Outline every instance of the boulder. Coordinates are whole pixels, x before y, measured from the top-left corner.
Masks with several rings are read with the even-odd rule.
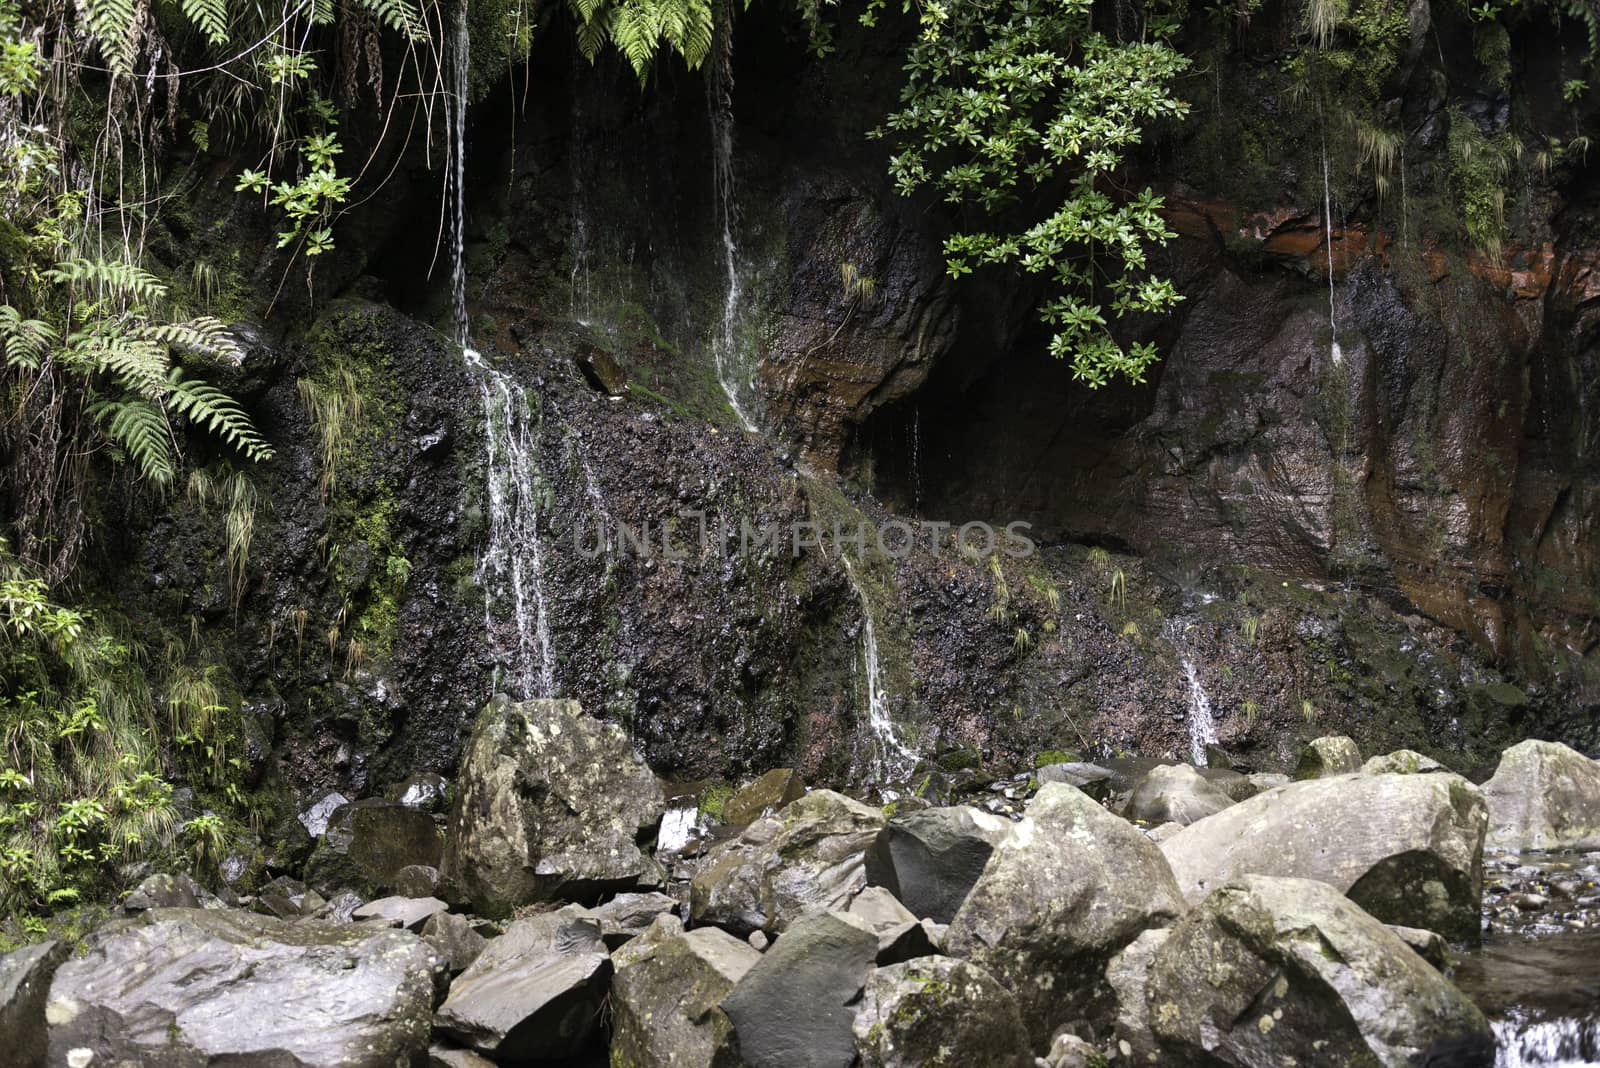
[[[1113,787],[1114,774],[1111,770],[1091,763],[1079,762],[1068,762],[1041,766],[1035,770],[1034,776],[1039,784],[1060,783],[1076,787],[1096,800],[1103,801],[1109,796]]]
[[[875,961],[880,966],[896,964],[918,957],[933,955],[937,952],[930,930],[883,887],[867,887],[850,902],[847,912],[869,924],[879,937],[879,951]]]
[[[861,1068],[919,1068],[926,1065],[983,1065],[998,1068],[1032,1068],[1033,1063],[1015,1000],[992,976],[971,962],[929,955],[875,970],[868,979],[852,1028]]]
[[[860,995],[878,952],[878,937],[864,921],[838,912],[815,912],[796,919],[724,997],[720,1006],[733,1024],[739,1055],[748,1068],[850,1068],[856,1059],[853,1004]]]
[[[203,899],[212,897],[195,884],[191,877],[183,873],[174,874],[160,873],[146,877],[122,902],[123,910],[130,913],[143,911],[153,908],[197,908],[202,906]]]
[[[1048,784],[1040,790],[1011,834],[999,843],[975,886],[953,919],[946,937],[946,952],[978,963],[1014,994],[1035,1047],[1043,1048],[1059,1026],[1073,1020],[1108,1015],[1110,1000],[1103,973],[1107,962],[1145,929],[1170,924],[1184,908],[1180,891],[1158,847],[1135,827],[1108,812],[1082,792],[1062,784]]]
[[[1126,818],[1156,825],[1172,822],[1187,825],[1227,808],[1235,802],[1222,789],[1207,780],[1192,765],[1163,765],[1153,768],[1133,790],[1123,813]]]
[[[307,863],[306,881],[328,893],[346,886],[370,894],[393,889],[400,871],[412,865],[438,866],[444,846],[432,815],[387,799],[369,798],[343,805],[329,816],[326,830]]]
[[[452,977],[461,973],[473,963],[489,941],[474,928],[469,920],[459,915],[446,912],[436,912],[427,918],[421,929],[423,939],[440,955]]]
[[[234,910],[153,909],[92,932],[82,953],[57,969],[46,1009],[50,1064],[146,1064],[188,1068],[217,1064],[307,1068],[408,1063],[421,1058],[428,1046],[430,1017],[442,961],[418,938],[409,932],[302,921],[293,924]]]
[[[1482,888],[1482,856],[1486,811],[1482,796],[1469,782],[1453,774],[1385,775],[1356,774],[1294,783],[1247,800],[1188,827],[1159,844],[1191,905],[1236,876],[1254,874],[1316,879],[1335,887],[1383,921],[1427,928],[1454,938],[1478,937]]]
[[[414,773],[397,786],[393,792],[394,799],[410,807],[431,811],[442,810],[447,797],[448,787],[447,780],[437,773],[424,771]]]
[[[437,868],[426,865],[409,865],[397,870],[391,888],[397,895],[417,898],[434,896],[439,887],[439,873]]]
[[[605,904],[596,907],[591,911],[601,922],[603,939],[609,948],[614,950],[646,929],[659,914],[676,912],[679,901],[658,892],[620,894]]]
[[[319,838],[326,832],[329,820],[335,811],[350,803],[349,799],[342,794],[335,791],[329,791],[322,794],[298,815],[298,819],[311,839]]]
[[[1518,850],[1535,849],[1600,849],[1600,764],[1559,743],[1529,740],[1505,750],[1494,775],[1481,786],[1489,807],[1488,844],[1493,847]]]
[[[1063,1031],[1055,1035],[1045,1056],[1037,1062],[1041,1068],[1104,1068],[1106,1060],[1092,1044],[1071,1032]]]
[[[435,1045],[428,1050],[428,1068],[497,1068],[493,1062],[471,1050]]]
[[[448,996],[435,1015],[435,1027],[463,1044],[498,1061],[553,1059],[576,1055],[598,1028],[612,966],[601,937],[600,923],[590,912],[574,904],[558,910],[513,921],[499,938],[490,941],[473,963],[451,983]]]
[[[866,855],[866,876],[869,883],[886,888],[916,916],[948,925],[982,872],[997,843],[1009,836],[1014,825],[1008,820],[968,806],[930,809],[892,818],[876,837]]]
[[[516,906],[554,896],[583,897],[659,884],[662,871],[640,843],[652,837],[664,810],[661,788],[620,727],[585,715],[576,701],[540,700],[512,703],[499,699],[489,704],[477,719],[458,779],[441,873],[444,884],[485,916],[505,916]]]
[[[1159,1047],[1151,1027],[1148,1003],[1148,975],[1151,962],[1170,935],[1170,929],[1152,929],[1144,932],[1111,960],[1106,971],[1106,978],[1115,998],[1116,1006],[1113,1025],[1115,1045],[1123,1063],[1137,1065],[1161,1063]]]
[[[372,920],[384,921],[394,926],[414,931],[420,931],[428,919],[438,913],[447,911],[448,907],[444,901],[431,897],[415,898],[394,896],[379,899],[360,906],[353,910],[352,919],[357,921]]]
[[[819,789],[788,805],[778,816],[757,820],[736,838],[711,849],[691,883],[691,915],[695,924],[714,924],[742,935],[758,929],[771,933],[783,930],[803,913],[845,908],[853,892],[864,884],[864,853],[885,823],[881,812],[831,791]]]
[[[1372,1064],[1390,1066],[1425,1064],[1488,1068],[1495,1062],[1491,1028],[1474,1004],[1386,927],[1329,886],[1312,880],[1246,876],[1213,892],[1175,927],[1150,963],[1148,993],[1152,1028],[1169,1062],[1250,1066]]]
[[[1272,772],[1249,773],[1246,777],[1252,789],[1252,796],[1286,785],[1293,781],[1290,776],[1284,773]]]
[[[762,956],[753,947],[714,927],[684,931],[681,921],[668,913],[657,916],[645,931],[615,954],[611,997],[612,1027],[611,1064],[632,1068],[736,1068],[739,1064],[732,1039],[733,1025],[719,1004]]]
[[[1364,774],[1412,774],[1448,771],[1449,769],[1437,761],[1413,750],[1403,749],[1372,757],[1359,768]]]
[[[8,1050],[7,1061],[17,1068],[42,1068],[46,1063],[46,1003],[52,979],[58,967],[68,956],[69,948],[64,942],[45,941],[0,956],[0,1047]]]
[[[806,793],[806,784],[793,769],[779,768],[770,771],[736,791],[726,802],[723,811],[723,822],[732,825],[746,825],[766,816],[775,814],[792,801],[797,800]]]
[[[1235,802],[1244,800],[1261,791],[1251,780],[1252,777],[1228,767],[1201,767],[1194,769],[1204,780]]]
[[[1448,942],[1440,935],[1430,930],[1389,923],[1388,928],[1400,938],[1411,949],[1441,972],[1448,974],[1454,965]]]
[[[1312,779],[1355,772],[1361,770],[1362,760],[1355,742],[1347,736],[1324,736],[1313,740],[1304,746],[1299,756],[1293,775],[1294,780]]]

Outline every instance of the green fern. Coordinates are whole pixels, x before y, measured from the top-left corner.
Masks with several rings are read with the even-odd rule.
[[[127,261],[79,258],[60,262],[45,273],[46,280],[57,284],[77,286],[88,285],[95,287],[102,297],[116,295],[143,302],[155,301],[165,296],[168,289],[154,275]]]
[[[416,7],[407,0],[360,0],[361,5],[373,13],[384,25],[416,42],[422,42],[428,40],[427,30]]]
[[[246,414],[234,399],[216,387],[201,380],[184,378],[182,368],[173,367],[169,375],[167,407],[224,439],[253,461],[265,461],[274,455],[270,445],[257,433]]]
[[[3,343],[6,363],[11,366],[37,370],[48,355],[51,347],[58,338],[56,331],[47,323],[37,320],[23,318],[14,307],[0,305],[0,339]]]
[[[150,402],[142,400],[100,402],[90,413],[102,422],[107,437],[117,444],[145,477],[162,486],[169,485],[175,474],[174,458],[170,440],[170,427],[163,413]]]
[[[124,389],[151,399],[159,397],[165,390],[170,361],[165,344],[120,333],[114,323],[101,323],[95,332],[72,335],[63,354],[65,365],[89,374],[110,372]]]
[[[138,45],[138,14],[134,0],[78,0],[79,11],[108,66],[114,74],[131,75]]]
[[[206,38],[211,45],[218,46],[226,44],[228,40],[228,16],[226,0],[182,0],[181,7],[184,14]]]

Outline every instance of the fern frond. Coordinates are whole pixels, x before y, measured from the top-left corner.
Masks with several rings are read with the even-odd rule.
[[[690,70],[699,69],[709,55],[713,46],[715,31],[715,16],[711,4],[703,0],[685,0],[685,21],[683,30],[675,45]]]
[[[147,302],[157,300],[166,295],[167,289],[154,275],[129,262],[80,258],[58,263],[54,268],[45,272],[46,279],[57,284],[70,285],[86,284],[94,286],[104,293],[112,293]]]
[[[244,356],[227,324],[211,316],[200,316],[183,322],[144,324],[132,333],[135,337],[195,352],[216,359],[239,363]]]
[[[359,0],[360,4],[373,13],[383,24],[415,41],[427,41],[427,31],[415,6],[408,0]]]
[[[627,0],[616,12],[611,33],[613,41],[626,57],[642,84],[645,80],[657,49],[659,25],[656,12],[647,0]]]
[[[107,65],[114,74],[131,75],[137,47],[136,22],[138,15],[134,0],[77,0],[80,15],[98,45]]]
[[[208,42],[214,46],[224,45],[228,39],[227,27],[228,23],[227,0],[182,0],[181,7],[184,14],[206,38]]]
[[[106,372],[113,374],[124,389],[154,400],[165,391],[167,374],[170,362],[165,345],[116,332],[73,334],[69,339],[66,362],[91,374]]]
[[[170,427],[164,415],[155,405],[143,400],[102,401],[91,409],[91,414],[104,423],[106,435],[119,446],[145,477],[161,485],[170,484],[175,472],[170,436]]]
[[[0,305],[0,337],[4,343],[4,356],[8,365],[36,370],[48,355],[51,345],[57,340],[58,334],[50,325],[40,320],[24,319],[14,307]]]
[[[595,17],[579,26],[577,33],[577,44],[581,55],[592,64],[605,44],[610,34],[610,26],[614,19],[614,9],[599,8]]]
[[[581,24],[586,26],[594,20],[596,15],[605,6],[606,0],[570,0],[569,6],[572,12]]]
[[[197,424],[216,434],[239,450],[252,461],[263,461],[271,458],[273,451],[268,443],[257,432],[246,414],[234,399],[216,387],[202,380],[185,378],[181,368],[174,367],[169,374],[167,406]]]

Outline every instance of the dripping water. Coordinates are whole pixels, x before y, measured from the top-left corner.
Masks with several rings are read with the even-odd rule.
[[[892,782],[903,778],[913,770],[918,760],[918,754],[905,744],[890,716],[875,630],[871,602],[847,554],[840,552],[840,558],[861,606],[862,622],[861,632],[862,654],[866,684],[867,718],[873,744],[872,777],[880,782]]]
[[[726,282],[720,322],[712,337],[713,358],[718,379],[737,418],[747,431],[758,430],[742,399],[745,393],[739,337],[740,316],[744,295],[735,235],[739,214],[733,160],[734,122],[732,104],[731,38],[724,25],[707,81],[708,105],[713,153],[713,190],[720,223]]]
[[[920,454],[921,450],[920,417],[920,406],[913,409],[910,456],[911,462],[911,476],[913,496],[913,514],[921,514],[922,491]]]
[[[1329,174],[1329,163],[1325,138],[1323,139],[1321,157],[1324,191],[1324,219],[1328,285],[1329,289],[1330,349],[1331,360],[1336,365],[1342,364],[1343,356],[1337,333],[1336,298],[1333,250],[1331,199],[1331,186]]]
[[[1165,627],[1165,635],[1178,651],[1180,662],[1189,690],[1186,724],[1190,747],[1191,763],[1201,767],[1207,766],[1206,748],[1219,742],[1211,699],[1200,680],[1198,669],[1187,648],[1186,633],[1192,623],[1182,617],[1174,617]]]
[[[502,675],[495,684],[521,698],[555,696],[554,659],[543,580],[544,554],[538,527],[541,492],[537,441],[540,422],[522,384],[487,362],[472,344],[467,306],[464,249],[465,201],[465,129],[470,55],[466,4],[463,0],[457,11],[449,59],[452,96],[448,111],[450,126],[450,163],[447,180],[451,208],[452,282],[455,340],[480,391],[485,421],[487,501],[490,521],[489,540],[477,563],[475,579],[485,596],[485,628]],[[508,612],[515,631],[514,643],[499,640],[499,617]]]

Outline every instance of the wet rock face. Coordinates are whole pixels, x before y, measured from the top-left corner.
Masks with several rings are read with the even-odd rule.
[[[1483,844],[1488,817],[1483,795],[1460,776],[1441,773],[1422,775],[1346,775],[1289,784],[1234,805],[1163,840],[1159,846],[1191,905],[1235,877],[1252,874],[1314,879],[1329,884],[1383,921],[1435,930],[1451,938],[1477,938],[1480,920]]]
[[[1214,892],[1177,924],[1149,961],[1147,995],[1151,1028],[1165,1055],[1189,1063],[1250,1067],[1284,1063],[1373,1064],[1388,1066],[1433,1063],[1489,1068],[1494,1062],[1494,1039],[1480,1010],[1392,932],[1327,885],[1306,880],[1247,876]]]
[[[547,899],[558,892],[571,897],[659,883],[662,873],[646,849],[664,810],[660,786],[620,727],[589,718],[575,701],[492,701],[479,716],[459,777],[441,875],[444,884],[486,915],[504,915],[517,905]]]
[[[406,1063],[421,1057],[427,1048],[436,986],[444,962],[418,938],[407,932],[303,922],[293,924],[226,910],[152,909],[134,919],[108,925],[90,937],[85,953],[63,964],[56,973],[46,1009],[50,1064],[92,1063],[79,1051],[88,1050],[94,1063],[148,1063],[193,1068],[215,1063],[260,1064],[294,1063],[306,1068]]]

